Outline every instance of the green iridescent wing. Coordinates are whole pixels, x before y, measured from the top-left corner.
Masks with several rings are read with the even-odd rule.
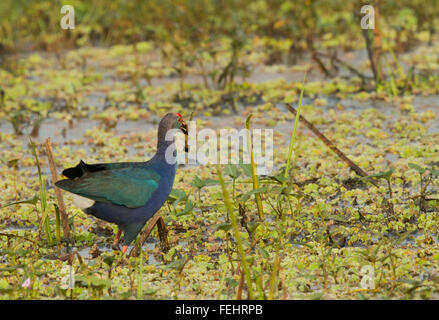
[[[92,172],[86,172],[81,176],[72,180],[67,179],[56,182],[57,187],[84,197],[97,201],[111,203],[118,205],[123,205],[129,208],[136,208],[145,205],[155,191],[157,190],[160,178],[159,174],[155,170],[139,167],[127,167],[118,169],[104,170]]]

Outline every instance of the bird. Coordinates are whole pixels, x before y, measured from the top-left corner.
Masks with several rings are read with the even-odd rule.
[[[180,113],[168,113],[159,121],[158,132],[157,151],[151,159],[145,162],[124,162],[88,164],[81,160],[77,166],[63,170],[62,174],[68,178],[57,181],[54,185],[73,194],[73,202],[85,213],[118,226],[118,231],[111,247],[115,250],[120,250],[119,242],[123,231],[122,253],[125,254],[130,243],[134,240],[145,224],[164,204],[173,187],[177,167],[176,158],[176,150],[174,137],[179,128],[185,135],[185,151],[188,151],[187,139],[188,131],[187,125]]]

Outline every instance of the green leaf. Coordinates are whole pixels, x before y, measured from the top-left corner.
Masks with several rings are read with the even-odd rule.
[[[190,184],[195,187],[199,189],[201,189],[206,186],[213,185],[215,185],[219,183],[217,180],[211,179],[207,179],[203,180],[201,179],[197,176],[195,176],[195,177]]]
[[[250,198],[249,197],[253,195],[253,194],[262,193],[266,193],[268,191],[268,187],[262,187],[250,191],[246,193],[241,195],[241,201],[245,202],[246,201]]]
[[[239,164],[239,165],[243,171],[246,176],[251,177],[252,177],[252,173],[251,166],[250,164],[241,164],[243,163]]]
[[[437,170],[433,168],[431,168],[430,171],[432,176],[436,177],[439,176],[439,170]]]
[[[114,255],[110,254],[105,254],[101,255],[103,256],[103,262],[107,264],[109,266],[111,266],[116,259],[116,257]]]
[[[15,167],[20,159],[21,158],[13,158],[15,159],[11,159],[7,161],[8,168],[9,167]]]
[[[249,223],[248,226],[250,232],[253,233],[257,228],[260,224],[261,223]]]
[[[269,257],[269,254],[264,248],[260,247],[258,247],[258,250],[259,252],[262,256],[263,257],[266,259],[270,258]]]
[[[226,278],[225,280],[228,285],[234,288],[237,287],[238,283],[239,282],[232,278]]]
[[[171,202],[175,208],[177,204],[187,199],[188,197],[188,196],[184,191],[176,189],[172,189],[171,193],[169,195],[167,200]]]
[[[232,224],[230,223],[222,223],[217,226],[217,230],[222,230],[227,231],[231,229],[232,228]]]
[[[143,289],[143,295],[154,295],[157,291],[156,289],[148,288],[147,289]]]
[[[345,223],[349,221],[345,218],[341,216],[337,215],[329,215],[328,214],[327,219],[332,220],[339,222],[342,222]]]
[[[99,289],[103,289],[111,285],[111,281],[107,279],[103,279],[93,276],[88,277],[82,276],[76,276],[75,279],[75,283],[79,286],[84,287],[88,287],[89,285],[94,288]]]
[[[19,269],[24,267],[24,264],[20,264],[18,265],[17,265],[1,268],[0,269],[1,272],[12,271]]]
[[[249,129],[250,127],[250,121],[253,116],[253,114],[249,114],[246,120],[246,128]]]
[[[408,166],[409,167],[416,170],[418,173],[422,174],[426,172],[426,169],[421,167],[418,165],[413,163],[409,163]]]
[[[226,166],[225,164],[225,173],[233,179],[236,180],[241,174],[241,173],[236,165],[231,164],[227,164]]]
[[[277,182],[281,184],[288,182],[288,179],[282,174],[277,174],[279,175],[269,176],[263,177],[263,179],[272,180]]]
[[[186,263],[189,259],[189,257],[184,257],[177,260],[173,261],[165,266],[169,269],[174,269],[178,271],[181,271],[185,265]]]
[[[184,210],[181,211],[176,214],[177,218],[178,217],[189,214],[192,212],[193,206],[192,202],[189,200],[187,200],[185,204],[185,206]]]
[[[392,168],[387,171],[383,172],[382,172],[375,174],[364,177],[367,178],[373,178],[384,179],[389,180],[392,175],[394,171],[394,169]]]
[[[17,204],[29,204],[36,205],[39,200],[39,198],[36,194],[34,197],[24,200],[22,200],[6,204],[0,207],[1,208],[3,208]]]
[[[190,184],[195,187],[199,189],[201,189],[204,185],[202,180],[197,176],[196,175]]]

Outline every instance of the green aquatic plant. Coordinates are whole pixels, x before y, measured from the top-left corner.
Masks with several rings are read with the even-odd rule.
[[[247,136],[247,142],[248,152],[250,157],[250,161],[251,175],[253,183],[253,193],[254,193],[257,206],[258,214],[260,220],[263,221],[264,219],[264,214],[262,201],[260,192],[256,192],[259,188],[259,179],[256,173],[255,161],[254,159],[252,139],[250,127],[250,121],[252,117],[251,113],[247,118],[246,122]]]
[[[237,247],[240,257],[243,273],[247,283],[248,293],[249,299],[253,299],[253,288],[251,276],[246,256],[241,239],[240,233],[239,231],[237,218],[231,202],[229,196],[228,192],[225,185],[219,165],[216,165],[216,170],[219,182],[221,186],[223,196],[223,200],[227,211],[232,223],[232,227]]]
[[[426,204],[428,200],[436,200],[434,199],[427,199],[427,196],[433,193],[433,191],[427,191],[429,186],[433,183],[433,181],[439,177],[439,171],[432,166],[431,168],[424,168],[416,164],[412,163],[408,163],[408,167],[417,171],[418,172],[420,181],[419,193],[420,194],[412,198],[414,199],[419,198],[419,210],[422,212],[426,210]]]
[[[44,227],[49,245],[52,245],[53,241],[52,233],[50,227],[47,206],[48,203],[46,189],[46,178],[42,175],[40,165],[38,154],[36,147],[31,138],[29,138],[35,160],[36,166],[37,166],[39,182],[40,192],[39,198],[40,202],[40,229]],[[59,233],[59,231],[56,232]],[[59,224],[58,227],[59,229]]]
[[[201,204],[201,189],[207,186],[210,186],[218,184],[218,181],[213,179],[201,179],[197,176],[196,175],[190,184],[197,189],[198,193],[198,200]]]
[[[303,82],[302,83],[302,87],[300,95],[299,102],[296,115],[293,129],[290,141],[288,154],[287,161],[284,173],[284,178],[286,179],[288,178],[290,174],[289,169],[290,171],[290,165],[292,157],[293,150],[296,137],[296,132],[299,124],[300,112],[301,112],[303,95],[305,89],[306,77],[306,73],[305,73]],[[286,185],[286,181],[285,180],[284,185]]]
[[[50,246],[53,245],[53,237],[52,232],[50,227],[50,223],[48,213],[48,205],[53,204],[54,206],[56,222],[56,229],[55,236],[58,243],[60,243],[60,221],[59,210],[57,205],[54,201],[49,201],[46,190],[46,178],[42,175],[41,170],[38,154],[36,147],[31,138],[29,139],[37,169],[39,185],[39,193],[34,195],[32,198],[21,200],[15,201],[2,205],[0,208],[5,208],[9,206],[23,204],[29,204],[34,206],[39,213],[40,222],[39,225],[39,230],[46,233],[48,243]],[[41,205],[37,206],[38,202]]]
[[[388,211],[388,215],[387,217],[389,218],[394,215],[393,193],[393,191],[391,182],[391,178],[395,170],[391,167],[389,170],[381,172],[364,177],[366,179],[374,178],[377,179],[382,179],[386,181],[387,182],[388,194],[388,199],[384,201],[386,202],[388,208],[387,213]]]
[[[236,180],[240,177],[241,173],[238,167],[239,166],[237,166],[233,164],[226,164],[225,167],[225,174],[227,174],[232,180],[232,194],[233,200],[235,197],[235,190]]]
[[[193,204],[189,198],[189,194],[186,194],[183,190],[173,189],[168,197],[167,203],[168,205],[169,211],[174,213],[176,217],[187,215],[191,213],[193,208]],[[184,209],[180,211],[179,210],[178,213],[176,209],[178,204],[183,203],[184,203]],[[169,205],[170,204],[172,204],[172,210]]]

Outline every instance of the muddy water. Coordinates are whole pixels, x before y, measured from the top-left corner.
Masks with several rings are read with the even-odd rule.
[[[74,119],[71,125],[62,121],[54,119],[46,119],[41,123],[38,137],[34,139],[43,144],[46,138],[50,138],[55,143],[60,145],[67,144],[71,141],[77,139],[82,139],[86,131],[98,126],[102,126],[101,121],[86,119]],[[386,122],[392,121],[394,115],[397,118],[400,111],[398,107],[390,103],[379,100],[365,101],[357,101],[350,99],[339,99],[332,97],[321,97],[327,101],[324,106],[319,107],[324,111],[337,110],[337,106],[342,105],[344,112],[351,111],[358,114],[370,108],[374,108],[390,118]],[[146,120],[132,121],[118,121],[116,127],[111,131],[114,135],[118,136],[134,132],[139,133],[146,133],[155,130],[159,119],[156,115]],[[434,96],[418,96],[413,98],[413,105],[416,111],[423,112],[428,110],[433,111],[436,115],[436,120],[429,122],[429,134],[439,133],[439,95]],[[209,122],[209,126],[213,129],[217,129],[229,127],[240,129],[236,123],[236,117],[242,118],[241,112],[247,107],[238,103],[237,114],[215,116],[214,118],[209,118],[202,116],[196,117],[205,120],[214,120]],[[277,122],[273,129],[278,132],[286,133],[291,131],[293,123],[292,121],[285,121],[281,122]],[[13,133],[12,125],[4,121],[0,121],[0,132]],[[24,146],[28,147],[28,134],[30,134],[31,128],[26,128],[23,135],[19,137]],[[383,157],[391,163],[399,159],[398,155],[387,153]],[[370,143],[369,139],[364,136],[357,136],[358,142],[364,144]],[[134,155],[138,151],[132,146],[128,146],[128,158]],[[82,148],[89,152],[88,148],[82,145],[69,145],[72,151]],[[276,107],[288,114],[288,112],[284,104],[278,103]],[[304,97],[303,104],[313,104],[314,99]],[[288,140],[286,136],[282,141],[275,142],[284,146],[288,144]],[[256,123],[255,128],[261,128],[262,126]],[[386,124],[382,128],[386,130]],[[322,131],[324,134],[324,127]]]
[[[151,264],[158,264],[160,263],[153,254],[153,250],[155,249],[158,244],[158,240],[150,237],[145,243],[142,247],[145,251],[149,253],[148,258],[148,262]],[[36,232],[39,228],[35,226],[8,226],[4,228],[0,228],[0,232],[5,233],[15,234],[21,231],[32,231]],[[89,260],[92,258],[90,252],[92,247],[74,247],[69,249],[72,251],[77,251],[85,260]],[[109,252],[113,251],[112,246],[106,243],[98,242],[97,245],[98,248],[101,253],[105,252]],[[7,256],[0,256],[0,261],[7,260]],[[129,246],[128,253],[132,248],[134,246]]]
[[[94,127],[102,125],[101,121],[87,119],[74,119],[72,126],[62,121],[54,119],[47,119],[42,121],[37,139],[41,142],[50,137],[52,141],[62,144],[70,140],[83,138],[85,131]],[[337,110],[337,105],[342,105],[345,111],[352,111],[358,114],[370,108],[374,108],[384,115],[388,116],[397,115],[399,111],[396,106],[390,103],[379,100],[363,102],[350,99],[339,99],[331,97],[320,97],[326,100],[326,105],[322,106],[322,110],[327,111],[332,109]],[[148,120],[130,121],[118,121],[113,134],[120,135],[135,132],[143,133],[154,129],[157,125],[158,117],[152,117]],[[414,97],[413,101],[413,105],[416,111],[422,112],[427,111],[433,111],[437,116],[437,121],[431,122],[430,131],[433,133],[439,132],[439,95],[419,97]],[[242,104],[238,104],[238,111],[238,115],[223,115],[215,116],[212,122],[212,128],[215,129],[226,127],[238,127],[235,123],[235,118],[240,117],[239,112],[245,108]],[[12,125],[4,120],[0,120],[0,132],[9,133],[14,133]],[[27,141],[27,136],[30,134],[31,128],[24,128],[22,139]],[[283,122],[278,124],[273,128],[276,130],[283,130],[288,123]],[[275,106],[287,113],[289,113],[284,104],[279,103]],[[303,105],[312,104],[314,100],[304,97],[303,101]],[[205,120],[213,119],[201,116],[196,117]]]
[[[101,125],[99,121],[87,119],[74,120],[73,127],[62,121],[51,119],[42,121],[37,140],[43,142],[48,136],[55,142],[62,144],[69,140],[82,138],[86,130]],[[342,105],[346,111],[361,112],[369,108],[374,108],[386,115],[396,114],[398,110],[393,104],[378,100],[366,101],[364,102],[323,96],[327,103],[322,109],[326,110],[335,109],[338,104]],[[245,80],[251,83],[261,83],[281,79],[287,82],[299,82],[303,80],[304,71],[272,72],[266,71],[267,67],[257,67],[247,79],[237,79],[238,83]],[[119,121],[114,131],[115,136],[132,132],[147,132],[155,127],[159,119],[155,116],[145,121]],[[414,97],[413,102],[416,111],[432,110],[439,120],[439,95]],[[81,104],[85,106],[93,106],[99,111],[104,110],[107,106],[105,101],[106,93],[102,92],[92,92],[83,98]],[[339,56],[346,62],[358,66],[367,62],[367,51],[363,49],[346,53],[340,52]],[[233,116],[223,116],[215,116],[215,121],[212,121],[214,128],[222,125],[236,127]],[[151,86],[162,86],[180,81],[174,76],[158,78],[152,78]],[[115,74],[104,70],[102,81],[110,87],[116,85],[120,80]],[[325,76],[315,68],[307,75],[308,81],[322,80]],[[3,119],[0,119],[0,132],[13,133],[13,127]],[[196,83],[202,84],[204,80],[198,75],[188,75],[184,81],[192,84]],[[51,100],[56,109],[65,107],[61,101],[48,97],[40,100]],[[431,134],[439,132],[439,121],[435,121],[429,128]],[[277,130],[283,130],[289,127],[289,123],[280,123],[273,128]],[[25,128],[23,140],[27,142],[27,138],[32,128]],[[304,97],[303,104],[312,104],[314,100]],[[304,63],[309,63],[309,57],[305,55],[299,59]],[[49,57],[47,53],[41,52],[40,56]],[[238,108],[238,112],[244,108],[241,104]],[[341,73],[340,77],[349,75]],[[103,69],[99,65],[95,65],[99,69]],[[282,104],[276,105],[282,109]],[[140,84],[146,86],[146,82]]]
[[[160,263],[156,258],[152,252],[155,248],[158,242],[152,239],[154,241],[150,242],[146,242],[142,247],[143,250],[149,253],[148,256],[148,263],[156,265],[160,264]],[[78,252],[81,256],[83,258],[87,260],[89,260],[92,258],[90,254],[91,247],[85,247],[83,248],[78,250]],[[113,251],[112,246],[104,244],[100,244],[102,245],[98,245],[98,248],[101,253],[106,252],[111,252]],[[131,252],[132,246],[130,246],[127,252]]]

